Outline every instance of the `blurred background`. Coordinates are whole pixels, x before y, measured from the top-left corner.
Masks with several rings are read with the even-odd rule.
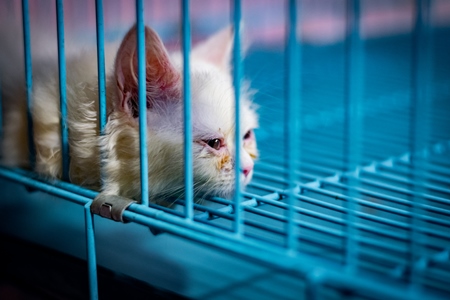
[[[299,7],[299,34],[303,42],[311,44],[329,44],[341,41],[345,33],[345,0],[301,0]],[[361,33],[364,39],[410,32],[413,25],[414,0],[363,0],[362,5]],[[286,9],[283,0],[242,0],[243,19],[247,36],[253,43],[276,46],[283,45],[285,33],[285,17]],[[227,25],[230,21],[230,1],[212,0],[191,0],[191,15],[193,39],[197,40]],[[144,5],[145,9],[145,22],[156,29],[166,42],[178,43],[180,36],[180,14],[181,10],[179,1],[147,0]],[[65,30],[68,39],[89,39],[95,42],[95,1],[80,0],[78,1],[65,1]],[[129,27],[135,22],[135,8],[128,0],[109,0],[103,2],[106,39],[111,40],[121,38]],[[29,3],[32,34],[43,30],[49,35],[56,34],[56,15],[54,1],[34,0]],[[450,2],[446,0],[432,0],[431,5],[431,22],[433,26],[440,27],[450,25]],[[0,18],[2,22],[15,20],[20,22],[21,0],[2,0],[0,4]]]

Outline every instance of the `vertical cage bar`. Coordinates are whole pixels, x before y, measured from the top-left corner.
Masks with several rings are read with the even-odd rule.
[[[186,200],[185,213],[186,218],[193,219],[193,178],[192,137],[191,101],[190,78],[190,61],[191,39],[190,16],[189,9],[189,0],[182,0],[182,31],[183,53],[183,86],[184,108],[184,139],[185,152],[184,156],[185,160],[185,196]]]
[[[90,210],[90,207],[92,203],[91,201],[84,206],[85,218],[86,247],[87,255],[88,268],[89,290],[90,300],[98,299],[98,293],[97,270],[96,256],[95,237],[93,220],[93,216]]]
[[[67,115],[66,81],[66,72],[65,51],[64,28],[64,15],[63,0],[56,0],[57,12],[57,25],[58,47],[59,80],[60,98],[61,127],[62,170],[62,179],[68,182],[69,178],[69,147],[68,138]]]
[[[136,0],[137,32],[138,79],[138,88],[139,110],[139,124],[140,146],[140,156],[141,178],[141,203],[144,205],[148,205],[149,200],[148,187],[148,167],[147,144],[147,131],[146,100],[146,72],[145,68],[146,64],[145,41],[144,8],[142,0]]]
[[[421,249],[420,245],[421,235],[419,229],[422,225],[419,215],[423,213],[421,206],[425,200],[422,196],[424,191],[421,187],[425,180],[426,164],[426,154],[424,151],[427,147],[427,142],[428,130],[427,126],[428,106],[430,103],[428,99],[427,89],[431,76],[429,68],[432,64],[431,57],[429,34],[429,18],[430,0],[415,0],[415,18],[412,42],[411,69],[411,98],[410,121],[409,127],[410,131],[410,147],[411,181],[415,183],[413,197],[411,197],[412,204],[411,209],[412,215],[411,220],[410,245],[410,263],[412,268],[410,274],[410,288],[411,294],[415,294],[421,289],[420,282],[421,270],[417,268],[417,263],[420,259],[421,255]]]
[[[310,271],[306,276],[305,281],[306,281],[305,292],[304,298],[310,300],[318,300],[322,298],[321,293],[320,293],[323,289],[323,284],[326,279],[325,273],[322,269],[316,268]]]
[[[241,153],[240,155],[241,147],[240,104],[241,82],[243,70],[241,55],[241,34],[240,30],[241,14],[241,0],[233,0],[232,11],[233,15],[234,37],[233,60],[233,79],[235,102],[235,182],[234,205],[234,211],[235,217],[233,227],[235,234],[242,235],[242,215],[240,199],[241,199],[241,170],[240,161]]]
[[[105,65],[104,42],[104,30],[103,7],[103,0],[96,0],[96,22],[97,44],[98,84],[99,100],[99,125],[100,133],[103,134],[106,123],[106,86]]]
[[[23,0],[22,3],[23,30],[24,50],[25,73],[26,87],[27,118],[28,141],[30,166],[33,170],[35,163],[35,147],[33,139],[34,134],[31,109],[32,95],[33,84],[32,79],[32,64],[31,53],[30,32],[29,7],[28,0]]]
[[[348,185],[353,186],[357,184],[357,178],[359,174],[358,165],[361,162],[362,154],[361,136],[363,131],[362,111],[363,79],[363,61],[362,57],[363,53],[362,41],[360,33],[360,29],[361,9],[359,0],[347,0],[346,5],[346,10],[347,34],[345,43],[346,51],[345,89],[346,87],[345,104],[346,117],[345,120],[345,137],[344,150],[346,154],[346,164],[347,172],[351,173],[348,177]],[[356,195],[355,189],[349,189],[347,204],[348,211],[346,220],[347,224],[346,255],[345,259],[347,271],[351,273],[355,270],[358,260],[359,246],[356,240],[357,231],[355,226],[356,220],[356,211],[357,207],[355,199]]]
[[[288,193],[288,197],[287,201],[288,205],[287,215],[288,219],[287,226],[286,246],[291,250],[295,249],[296,245],[295,222],[295,212],[294,208],[296,180],[295,173],[297,169],[297,161],[300,157],[299,140],[301,111],[300,110],[301,92],[300,94],[301,84],[300,50],[299,43],[297,36],[297,0],[289,0],[287,7],[287,19],[286,26],[287,36],[285,52],[285,68],[286,72],[285,83],[286,98],[285,113],[285,130],[286,134],[285,143],[285,161],[287,173]]]

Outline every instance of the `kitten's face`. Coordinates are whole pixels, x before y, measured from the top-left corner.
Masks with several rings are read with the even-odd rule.
[[[234,91],[229,63],[232,46],[232,33],[229,29],[220,32],[201,44],[193,48],[191,59],[191,89],[193,137],[194,193],[198,196],[217,196],[229,198],[234,193],[235,168],[239,168],[240,179],[244,187],[252,179],[254,160],[257,155],[256,142],[253,130],[257,127],[257,118],[247,94],[243,88],[241,99],[241,131],[239,141],[235,141],[235,107]],[[180,53],[169,55],[158,36],[153,30],[146,28],[147,92],[147,117],[148,129],[154,136],[149,136],[149,143],[156,141],[161,144],[157,147],[149,147],[149,176],[153,183],[151,191],[157,196],[180,196],[184,187],[184,155],[182,78],[182,57]],[[124,39],[118,53],[115,70],[118,89],[118,101],[115,105],[115,109],[126,113],[130,119],[137,121],[137,91],[136,76],[134,72],[136,68],[135,35],[133,28]],[[240,161],[236,163],[235,154],[236,147],[240,147]]]
[[[209,194],[227,198],[231,197],[234,190],[236,166],[240,169],[240,178],[242,186],[248,185],[252,177],[254,160],[257,156],[256,142],[254,130],[257,126],[256,113],[252,108],[246,94],[241,96],[241,127],[240,140],[235,143],[235,119],[234,110],[235,104],[234,93],[231,76],[219,69],[211,68],[198,63],[193,70],[192,83],[193,140],[194,164],[194,175],[197,191],[202,194]],[[236,162],[235,151],[236,146],[240,147],[240,161]]]

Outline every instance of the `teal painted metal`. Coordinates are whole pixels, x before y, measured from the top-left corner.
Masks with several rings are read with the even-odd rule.
[[[61,121],[61,142],[62,164],[62,177],[64,181],[69,181],[69,157],[69,141],[67,119],[67,106],[66,83],[66,71],[65,50],[64,27],[64,13],[63,0],[56,0],[57,22],[58,57],[59,73],[60,104]]]
[[[88,266],[89,288],[90,300],[98,299],[98,292],[97,269],[96,253],[95,242],[94,221],[94,217],[90,211],[90,207],[92,202],[88,202],[84,207],[85,219],[86,244],[87,260]]]
[[[431,35],[429,30],[430,22],[430,2],[426,0],[417,0],[415,3],[415,17],[411,61],[411,102],[410,125],[410,135],[411,139],[410,148],[410,157],[412,169],[411,176],[411,181],[423,183],[426,182],[425,177],[427,170],[427,166],[426,159],[422,156],[417,154],[420,150],[425,148],[427,144],[426,138],[429,134],[427,118],[422,117],[429,114],[428,106],[430,105],[430,95],[427,94],[427,89],[432,80],[429,68],[432,65],[431,52],[429,41]],[[419,229],[425,226],[422,219],[418,217],[424,213],[422,209],[423,205],[427,203],[422,185],[415,185],[411,199],[411,213],[412,211],[410,238],[410,264],[413,266],[410,273],[410,294],[414,294],[422,288],[421,278],[420,273],[424,271],[420,263],[422,249],[423,237]]]
[[[159,228],[164,231],[222,249],[234,252],[239,255],[243,255],[249,259],[272,264],[277,268],[281,268],[294,273],[299,273],[303,276],[307,276],[310,272],[316,268],[314,265],[323,265],[323,262],[317,262],[314,257],[306,255],[302,257],[298,256],[289,256],[284,250],[279,251],[260,243],[252,243],[248,240],[239,238],[234,234],[228,237],[231,239],[217,239],[216,232],[211,236],[204,235],[200,230],[194,231],[187,230],[185,227],[175,227],[159,219],[164,215],[157,211],[152,214],[153,218],[146,218],[141,215],[133,212],[134,204],[129,211],[124,212],[124,216],[133,221],[147,226]],[[377,298],[390,297],[393,299],[412,299],[407,297],[401,289],[397,289],[387,284],[386,289],[377,289],[372,281],[367,281],[363,278],[354,277],[335,271],[335,266],[327,265],[328,268],[323,269],[323,275],[327,285],[341,289],[349,288],[353,289],[357,286],[358,290],[362,291],[364,295]],[[416,299],[420,299],[422,295],[418,294]],[[248,255],[247,251],[252,251],[252,255]],[[251,243],[256,247],[252,247],[248,248]],[[431,294],[430,299],[435,298]]]
[[[141,182],[141,203],[148,206],[149,198],[148,164],[147,147],[147,112],[146,83],[146,58],[144,14],[144,5],[142,0],[136,0],[136,8],[137,24],[136,22],[137,38],[138,84],[139,114],[140,158],[140,162],[141,174],[140,178]]]
[[[240,111],[241,83],[243,71],[243,67],[241,55],[241,0],[233,0],[232,5],[234,35],[233,44],[233,80],[235,103],[235,179],[234,206],[233,204],[234,212],[234,218],[233,229],[238,236],[242,235],[242,222],[241,199],[241,181],[242,171],[240,165],[242,139],[241,132]]]
[[[185,197],[186,201],[185,210],[185,217],[192,220],[194,215],[193,204],[193,187],[194,183],[193,178],[193,158],[192,143],[193,139],[192,130],[191,103],[190,74],[190,61],[191,39],[190,12],[189,14],[189,0],[182,0],[182,32],[183,54],[183,86],[184,108],[184,138],[185,180]]]
[[[305,299],[316,300],[321,299],[320,292],[323,289],[322,286],[326,281],[327,280],[326,273],[320,268],[313,268],[308,274],[306,278],[307,284],[307,286],[305,290]]]
[[[35,146],[33,138],[33,127],[31,107],[32,103],[32,92],[33,88],[32,69],[31,49],[30,36],[29,4],[27,0],[23,0],[22,3],[23,33],[24,47],[25,76],[26,82],[27,120],[28,138],[29,156],[30,166],[33,168],[35,164]]]
[[[299,166],[297,162],[301,160],[300,154],[299,143],[301,136],[300,120],[302,116],[301,105],[301,58],[301,48],[299,45],[297,27],[297,0],[289,0],[287,7],[287,33],[285,54],[286,84],[286,106],[285,119],[286,144],[285,149],[288,149],[285,154],[285,168],[287,171],[287,175],[288,203],[286,229],[287,233],[286,240],[286,246],[293,251],[296,247],[297,240],[295,222],[295,196],[297,184],[296,172]]]
[[[103,7],[103,0],[96,0],[96,23],[97,45],[97,54],[98,76],[99,111],[98,115],[100,132],[103,134],[107,119],[106,102],[106,82],[105,67],[105,63],[104,30]]]
[[[72,202],[83,206],[93,199],[91,199],[83,195],[77,194],[72,191],[68,190],[62,188],[44,181],[38,180],[36,175],[30,172],[24,171],[23,170],[19,171],[2,167],[0,167],[0,173],[2,177],[20,183],[24,185],[47,193],[56,196],[63,198]],[[83,188],[77,187],[81,190]]]
[[[103,0],[96,0],[96,29],[97,51],[97,58],[98,80],[98,115],[99,133],[103,136],[105,133],[105,128],[107,121],[107,110],[106,87],[105,58],[104,31],[103,4]],[[105,154],[101,151],[100,156],[101,162],[105,158]],[[103,180],[103,168],[101,171],[101,177]]]
[[[346,91],[345,106],[346,116],[344,153],[346,153],[347,172],[355,172],[353,176],[348,177],[350,187],[356,185],[356,179],[358,175],[362,149],[361,141],[363,121],[362,123],[363,80],[364,76],[362,61],[363,50],[362,47],[362,38],[360,30],[361,14],[361,4],[359,0],[348,0],[346,4],[347,6],[347,13],[346,18],[348,35],[346,39],[346,60],[347,64],[346,73]],[[347,200],[347,220],[346,224],[348,233],[346,243],[346,267],[348,272],[354,273],[358,263],[359,251],[359,246],[356,241],[359,233],[355,226],[357,219],[355,215],[357,207],[355,198],[359,196],[357,195],[352,188],[349,192]]]

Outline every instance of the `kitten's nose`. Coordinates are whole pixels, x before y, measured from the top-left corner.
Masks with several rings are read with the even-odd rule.
[[[245,178],[249,177],[252,171],[254,166],[254,162],[253,160],[248,153],[244,150],[245,151],[242,151],[240,164],[241,170]]]
[[[245,166],[242,171],[243,171],[244,176],[247,177],[250,172],[252,171],[253,167],[253,165],[247,165],[249,166]]]

